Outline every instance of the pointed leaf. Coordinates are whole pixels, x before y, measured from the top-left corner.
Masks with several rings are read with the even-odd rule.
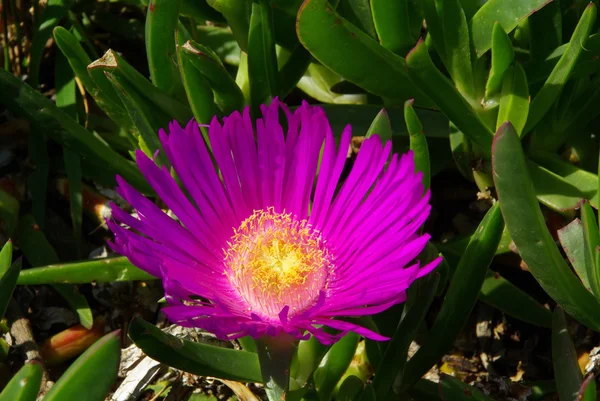
[[[142,149],[149,158],[153,159],[156,152],[160,150],[157,155],[157,159],[161,165],[169,165],[158,137],[158,130],[164,126],[163,121],[154,118],[156,115],[152,107],[142,98],[128,81],[118,74],[106,73],[105,75],[112,85],[122,102],[136,130],[139,134],[138,139]]]
[[[152,280],[156,278],[132,265],[125,257],[113,257],[65,264],[57,264],[23,270],[20,274],[18,281],[18,285],[35,285],[55,283],[74,284],[79,284],[96,282],[100,283],[105,282],[124,281],[147,280]]]
[[[486,98],[499,91],[501,87],[505,73],[512,62],[514,58],[514,50],[510,39],[498,21],[496,21],[494,25],[492,37],[492,62],[488,80],[486,84],[485,95]]]
[[[580,401],[596,401],[597,397],[597,388],[595,379],[595,375],[592,373],[587,376],[587,377],[582,384],[578,393],[577,400]]]
[[[471,61],[471,54],[469,34],[466,17],[459,0],[446,0],[439,3],[440,7],[438,11],[442,21],[446,54],[444,62],[459,92],[465,97],[470,98],[474,95],[474,82],[473,71]]]
[[[433,100],[444,114],[470,139],[480,145],[485,154],[490,154],[493,134],[479,117],[469,104],[460,94],[452,84],[434,65],[429,55],[427,47],[424,41],[420,40],[415,48],[408,55],[406,61],[408,68],[410,78],[417,84],[426,91],[427,95]]]
[[[577,209],[581,203],[586,198],[586,194],[580,190],[584,188],[575,186],[566,179],[528,159],[527,162],[528,171],[531,177],[538,200],[544,205],[560,213]]]
[[[214,93],[214,101],[219,107],[223,114],[228,115],[236,110],[241,111],[244,105],[245,101],[243,94],[233,78],[222,63],[218,57],[211,49],[193,41],[187,41],[179,50],[180,57],[187,59],[192,66],[199,72],[200,72],[209,85],[210,101],[213,101],[213,91]],[[209,101],[207,100],[200,100],[194,103],[200,105]],[[193,94],[188,90],[188,98],[192,104],[191,99]],[[187,79],[186,74],[181,73],[185,80]],[[209,123],[210,119],[204,119],[205,123]],[[199,112],[193,109],[196,117]],[[212,113],[211,118],[216,114],[216,110]],[[208,107],[215,108],[209,102]],[[203,92],[202,96],[207,96]],[[191,70],[188,74],[192,74]]]
[[[334,389],[348,367],[353,358],[360,339],[360,336],[352,332],[350,332],[332,346],[321,362],[320,366],[315,370],[314,375],[315,387],[321,401],[329,401],[332,397]]]
[[[11,265],[12,257],[12,242],[8,241],[3,247],[0,253],[0,320],[4,316],[12,296],[18,277],[21,267],[21,263],[20,259]]]
[[[547,228],[535,195],[518,135],[509,122],[501,126],[495,137],[492,161],[494,172],[494,180],[507,228],[524,261],[535,278],[549,295],[572,316],[587,326],[596,330],[600,329],[600,304],[585,288],[565,262]]]
[[[145,41],[151,80],[155,86],[170,95],[178,98],[182,93],[181,77],[175,61],[176,50],[175,33],[179,16],[179,12],[182,0],[150,0],[147,12],[145,26]]]
[[[547,113],[559,95],[585,46],[588,38],[596,19],[597,10],[594,3],[590,2],[582,16],[572,36],[567,49],[548,77],[542,88],[532,100],[529,116],[524,131],[526,133],[532,130]],[[540,132],[536,134],[538,141],[543,148],[550,149],[554,146],[554,139],[551,135],[549,139],[547,132]]]
[[[101,58],[88,65],[88,71],[93,80],[97,83],[106,81],[106,72],[117,75],[125,80],[149,103],[148,108],[155,108],[157,114],[164,114],[168,121],[175,119],[182,124],[186,124],[192,117],[192,113],[187,104],[181,102],[181,100],[173,97],[163,90],[155,86],[132,66],[122,57],[112,50],[108,50]],[[176,57],[174,52],[172,57]]]
[[[364,387],[363,381],[358,377],[354,375],[350,375],[343,381],[337,393],[336,397],[336,401],[351,401],[355,400],[362,391]]]
[[[297,26],[297,31],[300,41],[317,60],[337,74],[349,81],[374,94],[402,101],[413,98],[420,104],[430,103],[427,97],[414,85],[410,81],[403,66],[404,59],[381,46],[369,36],[337,14],[327,0],[308,0],[303,3],[298,15]]]
[[[35,401],[38,393],[39,392],[42,379],[42,370],[38,361],[31,361],[23,366],[12,378],[0,394],[0,401]]]
[[[25,117],[36,128],[46,133],[54,140],[78,153],[96,166],[103,166],[100,170],[106,181],[114,183],[114,174],[119,174],[137,188],[146,193],[151,192],[150,188],[135,165],[121,156],[108,146],[95,134],[84,128],[55,106],[53,102],[47,99],[41,94],[4,70],[0,70],[0,103],[4,104],[10,110],[16,114]]]
[[[249,23],[250,9],[251,5],[249,1],[243,0],[207,0],[208,4],[223,15],[232,31],[234,37],[243,51],[247,52],[248,42]]]
[[[495,203],[488,211],[470,241],[453,275],[441,309],[427,338],[415,355],[408,361],[400,388],[400,392],[409,388],[418,380],[450,349],[455,338],[460,332],[467,321],[476,301],[489,266],[493,259],[502,235],[504,224],[498,203]]]
[[[564,161],[558,155],[542,151],[533,151],[529,153],[532,160],[559,177],[563,181],[567,183],[572,188],[578,190],[580,198],[579,201],[583,198],[588,200],[593,207],[597,209],[599,205],[598,200],[598,176],[595,174]],[[565,194],[572,192],[574,197],[576,193],[574,190],[566,190],[556,191],[553,191]]]
[[[10,194],[4,190],[0,189],[0,221],[2,221],[2,225],[0,229],[6,238],[12,238],[17,227],[20,207],[20,202]]]
[[[520,320],[537,326],[550,328],[552,323],[552,312],[540,304],[525,292],[495,272],[489,270],[483,284],[479,296],[480,300],[510,316]]]
[[[248,71],[250,82],[250,102],[254,114],[258,115],[260,104],[269,104],[271,99],[279,94],[278,70],[274,36],[273,17],[272,9],[269,0],[253,0],[252,7],[252,13],[250,21],[250,28],[248,36]]]
[[[25,215],[20,219],[18,228],[20,248],[27,259],[33,267],[58,262],[58,256],[42,231],[40,231],[32,215]],[[91,310],[85,298],[72,285],[62,284],[53,284],[52,287],[63,296],[69,305],[78,315],[82,324],[87,328],[91,328],[93,324],[93,318]]]
[[[288,58],[280,69],[279,74],[280,89],[279,96],[282,100],[294,89],[305,74],[312,60],[310,53],[299,43],[298,43],[291,52]]]
[[[42,10],[41,17],[36,15],[39,19],[37,28],[34,33],[29,54],[29,82],[33,88],[37,89],[39,81],[39,74],[43,53],[46,47],[47,42],[51,38],[54,27],[66,16],[68,11],[71,7],[71,0],[49,0],[46,5]]]
[[[116,331],[106,335],[95,343],[88,349],[68,368],[45,396],[43,401],[61,401],[68,400],[95,401],[103,401],[117,378],[120,356],[120,331]]]
[[[389,117],[385,109],[381,109],[381,110],[374,119],[366,133],[365,138],[368,138],[375,134],[379,136],[383,144],[389,140],[392,140],[392,131],[390,123]]]
[[[583,228],[583,234],[585,253],[584,251],[585,264],[589,281],[590,289],[598,300],[600,296],[600,271],[596,263],[596,249],[600,244],[600,235],[598,231],[598,225],[594,211],[588,202],[584,202],[581,207],[581,220]]]
[[[415,40],[412,36],[410,29],[409,17],[408,0],[389,1],[387,0],[371,0],[371,5],[374,25],[381,45],[387,49],[401,56],[407,54],[414,44]]]
[[[385,400],[389,394],[395,380],[402,380],[407,359],[410,345],[423,321],[431,303],[434,299],[440,278],[439,274],[434,273],[426,276],[416,281],[408,290],[408,299],[405,305],[405,310],[402,318],[391,340],[385,349],[382,360],[377,369],[373,381],[373,386],[377,399]]]
[[[582,385],[583,379],[580,367],[579,367],[577,355],[573,342],[569,334],[567,324],[563,310],[559,307],[556,307],[553,314],[552,335],[552,357],[558,394],[561,401],[572,401]]]
[[[68,61],[75,74],[100,108],[112,119],[126,130],[126,132],[130,132],[131,127],[131,122],[120,100],[109,82],[104,78],[99,82],[95,82],[88,73],[87,67],[92,61],[73,34],[62,27],[56,27],[54,30],[54,40],[61,51]]]
[[[183,340],[165,333],[155,326],[139,318],[134,318],[129,327],[129,338],[150,357],[171,367],[202,376],[209,376],[243,382],[262,382],[262,379],[258,362],[258,356],[254,353],[212,346],[202,343]]]
[[[426,137],[424,133],[422,125],[413,107],[413,100],[409,100],[405,102],[404,111],[407,130],[409,132],[410,148],[413,152],[414,156],[415,170],[422,172],[423,176],[422,180],[423,182],[424,191],[428,190],[430,186],[431,175],[430,158]]]
[[[514,67],[510,67],[503,76],[502,89],[496,127],[499,128],[505,121],[510,121],[519,135],[522,135],[528,117],[529,109],[529,90],[527,84],[527,78],[521,65],[517,62]]]
[[[550,0],[489,0],[480,8],[470,21],[470,30],[477,57],[481,57],[492,45],[492,33],[494,28],[494,24],[497,20],[507,33],[511,32],[520,22],[538,9],[549,3]]]
[[[552,51],[563,43],[562,38],[563,29],[561,12],[561,1],[551,1],[540,10],[531,15],[528,20],[529,32],[532,39],[530,42],[530,52],[532,60],[544,60]]]
[[[583,226],[581,220],[575,219],[566,226],[558,230],[557,233],[560,243],[572,266],[586,288],[590,290],[591,288],[588,276],[586,249],[584,242],[584,235]]]

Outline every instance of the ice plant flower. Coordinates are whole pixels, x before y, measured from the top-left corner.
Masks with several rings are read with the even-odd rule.
[[[172,218],[119,177],[117,191],[137,212],[137,219],[113,205],[113,219],[109,224],[116,237],[111,246],[138,267],[162,279],[168,304],[163,310],[170,320],[182,326],[202,328],[223,339],[233,339],[248,335],[255,337],[283,335],[306,339],[312,334],[323,343],[332,343],[350,330],[377,341],[388,339],[357,324],[334,318],[375,314],[406,300],[406,290],[414,280],[430,272],[439,263],[438,259],[424,266],[414,261],[430,237],[418,233],[430,211],[429,192],[424,194],[420,173],[415,173],[412,153],[393,155],[391,141],[383,144],[377,135],[364,141],[350,171],[342,183],[351,137],[351,126],[344,128],[338,147],[323,109],[304,104],[292,113],[276,99],[269,106],[261,106],[262,116],[253,128],[248,109],[231,114],[221,123],[214,117],[208,129],[212,157],[195,121],[182,128],[175,122],[169,124],[169,134],[160,130],[160,141],[185,191],[181,189],[166,167],[160,168],[139,150],[136,155],[139,169],[176,218]],[[286,114],[286,129],[280,122],[280,109]],[[336,330],[336,334],[324,331],[324,325]]]

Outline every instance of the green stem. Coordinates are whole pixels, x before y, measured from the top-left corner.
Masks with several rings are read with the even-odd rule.
[[[256,347],[266,392],[270,401],[281,401],[285,400],[289,385],[290,366],[292,358],[297,348],[298,342],[295,338],[286,334],[281,334],[276,337],[268,336],[264,336],[256,340]]]

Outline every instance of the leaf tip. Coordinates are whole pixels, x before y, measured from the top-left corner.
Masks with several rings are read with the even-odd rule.
[[[415,46],[410,50],[406,57],[406,60],[408,60],[415,51],[418,50],[424,41],[422,37],[420,37]]]

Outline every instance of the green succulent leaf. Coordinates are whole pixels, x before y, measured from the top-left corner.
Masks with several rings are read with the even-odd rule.
[[[8,241],[3,247],[0,253],[0,320],[3,317],[7,309],[13,293],[21,267],[21,263],[20,259],[14,263],[12,263],[12,242]]]
[[[89,162],[98,168],[97,173],[102,177],[104,182],[114,185],[115,181],[115,175],[119,174],[131,184],[145,193],[151,192],[150,188],[135,165],[121,156],[112,149],[98,136],[83,127],[55,106],[53,102],[47,99],[40,93],[35,90],[4,70],[0,70],[0,102],[17,115],[27,118],[33,126],[64,146],[69,148],[78,153]]]
[[[180,99],[183,92],[181,81],[181,77],[174,59],[176,52],[175,31],[177,26],[182,0],[150,0],[148,5],[145,26],[145,42],[151,79],[154,85],[166,93],[176,98]]]
[[[489,0],[478,10],[469,22],[472,39],[477,57],[481,57],[492,45],[492,33],[497,20],[506,32],[509,33],[516,28],[519,23],[531,14],[548,3],[548,0]]]
[[[336,401],[351,401],[356,400],[364,388],[365,384],[363,382],[360,378],[354,375],[350,375],[343,381],[337,393],[336,397]]]
[[[17,199],[7,192],[1,189],[0,190],[0,219],[3,223],[0,230],[4,234],[6,238],[12,238],[14,234],[18,224],[18,220],[20,207],[20,203]]]
[[[561,401],[570,401],[574,399],[574,395],[577,394],[583,382],[581,370],[578,363],[576,351],[572,340],[569,334],[567,324],[563,310],[559,307],[556,307],[553,314],[552,331],[552,358],[558,394]]]
[[[424,189],[424,192],[428,190],[430,186],[431,175],[430,158],[426,137],[423,130],[423,127],[413,107],[413,100],[405,101],[404,112],[407,130],[409,132],[410,148],[413,152],[414,156],[415,170],[422,172],[423,176],[422,180]]]
[[[595,375],[591,372],[582,384],[580,388],[577,396],[577,400],[586,401],[596,401],[597,397],[597,387],[595,379]]]
[[[588,202],[584,202],[581,207],[581,219],[583,231],[584,247],[585,251],[584,254],[585,264],[587,272],[587,277],[589,281],[590,289],[597,299],[600,297],[600,271],[598,268],[596,261],[596,249],[600,244],[600,235],[598,231],[598,223],[595,216],[595,212]]]
[[[55,250],[46,238],[43,232],[39,230],[35,220],[32,215],[25,215],[20,219],[18,230],[19,244],[20,248],[27,259],[33,267],[58,262],[58,257]],[[84,296],[80,294],[75,286],[67,284],[50,284],[67,302],[72,309],[78,314],[81,324],[86,328],[91,329],[93,322],[92,312]]]
[[[314,371],[314,379],[317,392],[321,401],[327,401],[331,400],[335,388],[339,381],[350,364],[353,358],[360,339],[360,336],[352,332],[349,332],[331,347],[321,362],[320,366]]]
[[[292,360],[290,372],[290,390],[292,391],[305,388],[311,379],[314,372],[329,349],[329,347],[322,344],[312,335],[308,340],[300,341],[298,345],[298,349]]]
[[[548,112],[560,94],[585,46],[590,33],[595,23],[597,11],[595,4],[592,1],[587,7],[578,24],[572,36],[567,49],[546,80],[543,86],[533,99],[531,103],[530,111],[524,131],[525,134],[532,130]],[[555,145],[555,140],[554,136],[548,137],[547,133],[537,132],[532,140],[535,140],[538,147],[544,149],[553,149]]]
[[[85,401],[103,401],[117,378],[120,356],[120,331],[116,331],[106,335],[97,341],[72,363],[46,395],[44,401],[80,400]]]
[[[21,272],[18,281],[18,285],[35,285],[55,283],[72,284],[79,284],[97,282],[133,281],[138,280],[152,280],[156,278],[132,265],[125,257],[112,257],[64,264],[54,264],[28,269]]]
[[[250,21],[250,28],[248,36],[248,71],[250,82],[250,101],[253,113],[258,117],[259,106],[270,102],[270,100],[279,94],[279,79],[274,35],[273,14],[269,0],[253,0],[252,7],[252,13]]]
[[[463,9],[459,0],[446,0],[439,3],[438,15],[440,16],[443,28],[444,46],[446,52],[444,62],[459,92],[470,100],[474,95],[474,81],[473,70],[471,62],[471,53],[469,31],[465,14]]]
[[[175,368],[201,376],[209,376],[243,382],[262,382],[262,377],[256,353],[223,348],[192,341],[183,340],[163,332],[155,326],[139,318],[134,318],[129,327],[129,338],[151,358]]]
[[[183,74],[185,80],[187,75],[197,74],[198,71],[209,85],[210,93],[199,92],[202,98],[197,101],[192,102],[192,96],[199,96],[194,92],[193,94],[191,89],[187,91],[190,104],[195,105],[204,105],[206,102],[209,110],[214,109],[214,105],[209,102],[214,102],[225,116],[236,110],[241,111],[245,103],[245,99],[241,90],[216,54],[208,47],[202,45],[194,41],[189,41],[179,48],[180,57],[188,60],[190,65],[194,67],[197,72],[188,71],[187,74]],[[210,122],[210,118],[199,120],[206,124]],[[199,113],[198,106],[194,110],[197,119]],[[214,116],[217,112],[213,112],[210,117]]]
[[[504,221],[497,202],[489,210],[472,237],[453,275],[441,309],[427,338],[415,355],[408,361],[400,387],[399,392],[405,391],[420,379],[450,348],[455,338],[466,323],[471,311],[474,306],[487,272],[487,268],[492,261],[501,238],[504,226]]]
[[[590,282],[588,276],[588,269],[587,264],[589,260],[586,254],[587,252],[584,242],[584,233],[582,221],[578,219],[574,219],[570,224],[556,231],[562,247],[573,268],[587,289],[591,290]]]
[[[32,361],[23,366],[12,378],[0,394],[0,401],[35,401],[39,391],[42,379],[42,370],[39,363],[40,362]]]
[[[392,140],[392,130],[390,122],[389,117],[385,109],[382,109],[376,116],[370,126],[365,135],[365,138],[369,138],[373,135],[378,135],[383,143]]]
[[[391,340],[385,349],[382,360],[377,368],[376,373],[373,379],[373,389],[378,399],[386,399],[389,395],[391,389],[395,381],[401,381],[404,374],[409,347],[415,336],[433,300],[437,290],[440,278],[439,274],[434,273],[420,279],[410,287],[407,294],[408,298],[402,318],[397,327]]]
[[[506,73],[514,58],[514,50],[510,39],[498,21],[496,21],[492,33],[492,61],[491,68],[485,90],[485,97],[488,98],[493,94],[497,92],[501,89],[503,80]]]
[[[500,127],[495,137],[493,158],[494,180],[498,194],[500,204],[508,230],[521,256],[526,263],[530,271],[547,293],[569,314],[585,325],[596,330],[600,329],[600,305],[573,273],[558,250],[547,228],[535,195],[534,188],[528,172],[519,137],[509,122]]]
[[[47,42],[52,36],[53,30],[67,14],[72,5],[72,0],[48,0],[46,6],[41,14],[38,25],[35,30],[31,44],[29,64],[29,82],[32,87],[37,89],[39,81],[39,75],[42,58]]]
[[[573,209],[579,206],[582,199],[588,200],[594,208],[598,208],[598,179],[596,174],[589,172],[563,160],[555,154],[541,151],[531,151],[529,154],[530,158],[554,176],[554,189],[547,191],[552,187],[549,185],[544,192],[536,190],[539,199],[544,194],[554,194],[558,196],[564,196],[572,199],[568,204],[562,205],[569,209]],[[529,163],[531,173],[533,164]],[[534,180],[534,184],[538,185],[538,181]],[[561,187],[561,191],[556,189]]]
[[[562,44],[562,34],[563,34],[561,1],[551,1],[541,9],[531,15],[528,19],[530,36],[533,40],[530,40],[530,53],[533,60],[543,60],[556,48]]]
[[[132,66],[126,60],[113,50],[108,50],[101,58],[92,62],[87,68],[90,75],[97,84],[104,82],[111,83],[107,79],[106,73],[110,73],[119,77],[130,84],[130,86],[136,90],[146,103],[146,107],[151,110],[153,115],[164,125],[174,119],[183,124],[187,123],[193,116],[192,112],[186,103],[185,97],[175,98],[163,90],[155,86]],[[113,89],[114,94],[118,97],[118,93]]]
[[[406,61],[410,78],[421,87],[447,117],[471,140],[480,145],[484,154],[490,154],[493,135],[491,131],[479,117],[472,107],[445,76],[436,68],[429,55],[427,47],[424,41],[420,40],[416,47],[408,54]]]
[[[504,123],[509,120],[519,135],[522,135],[529,113],[529,91],[527,83],[527,78],[521,65],[517,62],[514,67],[509,67],[505,73],[502,84],[502,89],[498,114],[496,127],[497,129]]]
[[[401,56],[407,54],[416,41],[413,37],[411,32],[409,8],[408,0],[391,1],[383,0],[371,0],[370,3],[373,16],[374,27],[375,27],[380,44],[385,48]]]
[[[158,130],[165,125],[154,118],[155,114],[153,108],[137,92],[128,81],[118,74],[106,73],[106,78],[110,81],[121,100],[136,130],[139,134],[138,140],[141,148],[148,157],[152,159],[158,150],[162,151],[158,153],[157,158],[160,164],[168,166],[168,162],[162,150],[162,146],[158,137]]]
[[[111,119],[124,128],[125,132],[132,134],[132,124],[117,94],[108,80],[102,76],[97,76],[98,83],[92,79],[88,71],[87,67],[92,61],[75,36],[63,27],[56,27],[54,30],[54,39],[60,50],[67,59],[73,71],[86,90],[92,97],[96,103]]]
[[[430,103],[426,96],[410,81],[403,65],[404,59],[378,44],[375,40],[340,16],[326,0],[306,0],[299,11],[297,23],[297,33],[300,41],[317,60],[337,74],[349,81],[374,94],[402,102],[410,98],[415,98],[417,103],[421,105]]]
[[[489,270],[483,284],[479,296],[480,300],[510,316],[520,320],[537,326],[550,328],[552,323],[552,312],[539,303],[528,294],[497,273]]]
[[[251,9],[251,2],[244,0],[207,0],[207,3],[213,8],[222,14],[226,20],[233,33],[233,36],[242,50],[247,51],[248,45],[249,24]]]

